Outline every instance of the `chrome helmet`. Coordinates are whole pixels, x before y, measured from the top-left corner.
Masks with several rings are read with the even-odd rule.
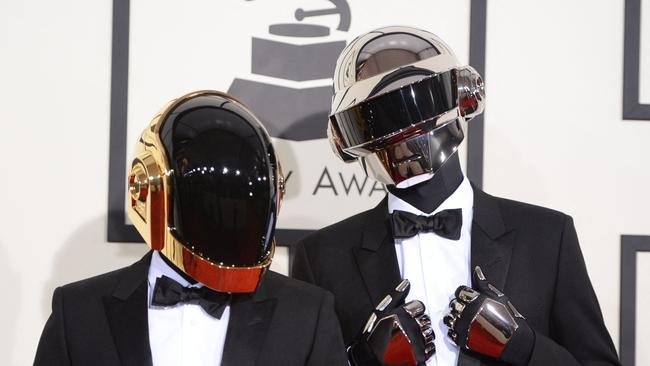
[[[343,50],[337,62],[334,77],[334,92],[328,128],[328,136],[333,149],[340,158],[347,162],[359,160],[367,175],[385,184],[396,185],[409,178],[423,174],[434,174],[457,150],[464,137],[463,123],[483,112],[485,98],[483,80],[475,69],[461,64],[447,44],[434,34],[413,27],[393,26],[378,29],[357,37]]]

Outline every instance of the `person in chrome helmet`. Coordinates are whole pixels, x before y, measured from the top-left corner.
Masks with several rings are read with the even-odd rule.
[[[363,34],[348,44],[337,61],[334,77],[334,92],[327,134],[335,154],[346,162],[359,161],[368,176],[386,185],[388,196],[372,209],[343,220],[307,236],[296,245],[292,274],[297,278],[320,285],[335,294],[336,308],[351,363],[365,366],[430,365],[620,365],[588,277],[571,218],[559,212],[488,195],[470,183],[462,171],[458,151],[467,121],[483,112],[485,101],[483,79],[474,69],[459,62],[451,50],[437,35],[411,27],[385,27]]]
[[[152,250],[139,261],[129,267],[60,287],[54,292],[52,312],[41,337],[34,364],[39,365],[277,365],[314,366],[347,365],[341,334],[334,310],[332,295],[314,286],[283,276],[268,269],[274,252],[274,232],[284,188],[280,165],[268,134],[257,118],[241,103],[227,94],[209,90],[190,93],[172,101],[158,113],[139,138],[128,178],[128,215]]]

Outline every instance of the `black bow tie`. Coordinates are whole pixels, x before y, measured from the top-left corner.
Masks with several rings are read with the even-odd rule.
[[[462,209],[447,209],[439,212],[432,216],[422,216],[403,211],[395,210],[391,216],[393,235],[394,239],[400,239],[409,238],[414,236],[421,232],[433,232],[442,237],[452,240],[459,240],[462,224]]]
[[[216,292],[206,287],[196,288],[188,287],[184,287],[175,281],[165,276],[162,276],[156,280],[153,293],[152,301],[152,305],[168,307],[180,304],[197,304],[203,308],[208,314],[215,318],[220,319],[232,295],[226,293]]]

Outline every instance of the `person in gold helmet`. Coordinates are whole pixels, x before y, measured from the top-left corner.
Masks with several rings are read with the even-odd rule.
[[[139,261],[129,267],[57,288],[53,297],[52,313],[45,326],[36,355],[34,365],[320,365],[347,365],[340,331],[334,311],[332,295],[316,287],[268,270],[274,251],[274,232],[284,189],[282,171],[269,136],[258,120],[246,107],[229,95],[215,91],[199,91],[182,96],[166,105],[140,136],[128,179],[129,191],[128,213],[135,226],[152,250]]]

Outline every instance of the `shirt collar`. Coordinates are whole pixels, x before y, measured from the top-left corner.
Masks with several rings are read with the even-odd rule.
[[[465,176],[457,189],[431,213],[425,213],[421,211],[405,201],[390,193],[388,193],[388,212],[391,213],[396,210],[405,211],[418,215],[429,216],[446,209],[454,209],[459,208],[463,209],[463,212],[471,212],[473,205],[473,190],[469,181]]]
[[[200,283],[192,284],[190,283],[172,268],[160,257],[160,253],[157,251],[153,251],[151,262],[149,270],[148,277],[149,286],[153,289],[157,278],[165,276],[175,281],[184,287],[201,287],[204,285]]]

